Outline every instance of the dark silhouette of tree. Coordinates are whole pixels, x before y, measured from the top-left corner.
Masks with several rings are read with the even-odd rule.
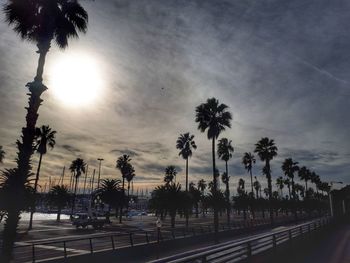
[[[67,186],[61,185],[54,185],[50,190],[48,194],[48,200],[49,204],[55,207],[57,207],[57,220],[59,223],[62,209],[68,206],[71,199],[71,194],[68,189]]]
[[[79,158],[75,159],[77,160],[72,161],[70,168],[69,167],[70,171],[74,173],[75,180],[73,197],[72,202],[71,212],[71,216],[72,216],[75,208],[76,195],[78,183],[80,177],[83,172],[85,175],[86,165],[86,164],[83,159]]]
[[[201,199],[200,197],[201,204],[202,214],[204,218],[205,212],[205,196],[204,192],[207,186],[206,181],[204,179],[200,179],[197,184],[197,187],[201,193]]]
[[[100,186],[94,194],[95,197],[99,196],[101,201],[106,204],[108,205],[108,212],[106,215],[106,219],[109,220],[111,208],[113,207],[117,209],[121,203],[123,198],[123,193],[121,185],[121,180],[109,179],[103,179]]]
[[[188,191],[188,160],[192,155],[192,149],[197,149],[197,147],[194,140],[194,135],[190,135],[190,133],[183,133],[185,134],[180,134],[176,142],[176,148],[180,150],[179,155],[179,156],[183,156],[181,157],[186,160],[186,191]]]
[[[243,157],[242,160],[242,162],[246,170],[250,173],[251,181],[251,192],[253,192],[253,185],[252,168],[256,161],[254,155],[249,152],[246,152]]]
[[[2,146],[0,146],[0,163],[3,163],[3,161],[5,157],[5,151],[4,151]]]
[[[199,201],[200,203],[202,193],[200,189],[196,188],[195,184],[192,181],[189,185],[189,192],[192,202],[192,203],[195,208],[196,213],[196,217],[198,218],[199,212]]]
[[[223,182],[226,186],[225,194],[226,198],[227,206],[227,224],[230,225],[230,194],[229,185],[228,164],[228,160],[232,158],[232,154],[234,150],[233,146],[231,145],[232,141],[227,139],[228,138],[223,138],[219,140],[217,147],[217,152],[218,156],[221,160],[225,161],[225,166],[226,172],[223,174],[222,179]]]
[[[126,175],[126,179],[128,183],[128,190],[127,195],[129,199],[130,191],[130,185],[135,176],[136,176],[134,167],[131,165],[128,166],[129,170],[128,173]]]
[[[282,165],[282,170],[287,177],[291,180],[292,196],[295,219],[297,220],[296,201],[295,187],[294,180],[294,175],[299,169],[298,165],[297,167],[298,162],[294,162],[291,158],[286,158]]]
[[[212,141],[212,149],[213,171],[213,175],[214,193],[216,192],[217,188],[216,168],[215,161],[215,140],[219,137],[220,133],[226,129],[231,127],[231,123],[232,117],[231,113],[227,111],[228,106],[224,104],[219,104],[219,101],[215,98],[209,98],[207,102],[200,105],[196,107],[196,118],[195,120],[198,124],[198,128],[201,132],[205,132],[207,129],[207,138]],[[214,206],[214,223],[215,233],[219,232],[218,231],[218,211]]]
[[[284,180],[282,176],[279,176],[276,180],[276,185],[280,191],[281,198],[283,198],[283,192],[284,184]]]
[[[47,125],[48,126],[44,125],[40,128],[36,128],[35,141],[36,147],[36,151],[40,154],[39,161],[36,176],[34,186],[34,190],[36,194],[37,192],[37,187],[39,179],[40,169],[41,169],[42,157],[47,153],[47,149],[48,147],[52,149],[54,148],[56,142],[55,141],[55,137],[56,131],[51,130],[51,128]],[[32,225],[33,217],[35,210],[35,204],[31,211],[28,230],[32,230]]]
[[[258,200],[259,196],[258,194],[261,188],[261,185],[259,181],[258,181],[256,176],[255,175],[255,180],[253,184],[253,186],[256,192],[256,197]]]
[[[33,174],[28,174],[23,177],[18,175],[16,169],[7,169],[1,172],[0,177],[0,211],[5,211],[6,215],[6,226],[3,231],[3,242],[5,239],[8,244],[13,244],[17,236],[13,233],[12,228],[17,228],[19,217],[19,212],[27,209],[33,205],[34,199],[34,191],[31,185],[32,185],[28,178]],[[8,258],[3,256],[3,258],[0,262],[9,262]],[[6,246],[2,249],[12,249]],[[14,208],[13,203],[16,202],[16,206]],[[12,217],[17,216],[17,219]],[[11,220],[8,218],[11,217]]]
[[[271,224],[273,224],[274,223],[272,207],[271,198],[272,200],[272,190],[271,173],[270,162],[276,155],[277,157],[277,148],[275,145],[274,140],[270,140],[270,139],[266,137],[259,140],[257,144],[255,144],[256,147],[254,152],[256,152],[261,160],[261,161],[265,162],[265,167],[264,165],[263,171],[266,176],[268,183],[269,196],[270,204],[270,216]]]
[[[177,173],[176,167],[172,165],[171,165],[167,167],[166,166],[165,171],[164,182],[168,185],[172,183],[176,177]]]
[[[287,187],[288,189],[288,193],[290,199],[291,197],[291,180],[290,182],[289,178],[286,178],[284,181],[284,183]]]
[[[128,175],[129,175],[130,171],[132,171],[132,167],[130,163],[131,161],[131,157],[130,159],[129,155],[124,154],[118,158],[116,164],[116,168],[120,170],[122,177],[122,186],[123,196],[125,196],[125,180]],[[123,204],[122,206],[121,204],[119,218],[119,222],[122,223]],[[125,202],[125,200],[123,200],[122,204],[126,203]]]
[[[317,194],[318,194],[319,184],[320,186],[321,181],[319,175],[318,175],[313,171],[312,173],[311,171],[310,178],[311,182],[315,184],[315,186]]]
[[[298,175],[300,179],[300,180],[305,181],[305,186],[306,192],[308,188],[307,183],[311,178],[311,172],[304,166],[302,167],[298,170]]]
[[[13,26],[14,30],[22,39],[37,43],[39,57],[36,75],[34,81],[27,83],[29,99],[29,106],[27,107],[26,126],[22,130],[21,140],[17,141],[18,152],[17,161],[17,168],[15,171],[19,177],[24,177],[30,175],[31,167],[31,157],[34,152],[33,144],[35,135],[35,129],[38,116],[38,110],[42,102],[41,95],[47,88],[42,82],[46,55],[53,40],[62,50],[68,46],[68,39],[73,37],[77,39],[79,31],[85,33],[87,26],[88,14],[80,5],[78,1],[62,0],[43,1],[39,0],[8,0],[3,9],[8,24]],[[16,209],[8,214],[6,228],[12,227],[12,229],[5,230],[12,233],[10,234],[15,237],[17,228],[20,209]],[[10,261],[13,248],[13,239],[6,236],[3,240],[2,256],[4,261]],[[17,201],[13,201],[14,208],[17,207]],[[22,182],[26,181],[23,178]],[[24,186],[17,186],[21,188]]]

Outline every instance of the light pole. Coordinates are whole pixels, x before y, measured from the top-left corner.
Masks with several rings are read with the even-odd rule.
[[[335,216],[334,215],[333,206],[332,191],[333,184],[343,184],[343,182],[339,182],[331,181],[330,184],[329,196],[330,210],[331,217]]]
[[[99,161],[99,172],[97,185],[97,189],[99,189],[100,180],[101,170],[101,162],[105,159],[101,158],[96,159]]]

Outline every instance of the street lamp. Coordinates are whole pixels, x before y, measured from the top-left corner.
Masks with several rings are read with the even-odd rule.
[[[96,159],[99,161],[99,171],[98,180],[97,189],[99,189],[100,180],[101,170],[101,162],[105,159],[101,158]]]
[[[333,205],[332,194],[332,190],[333,184],[343,184],[343,182],[339,181],[340,182],[332,181],[330,183],[329,197],[330,207],[331,218],[332,217],[334,216]]]

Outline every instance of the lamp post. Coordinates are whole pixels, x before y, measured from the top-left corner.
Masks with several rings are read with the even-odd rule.
[[[101,170],[101,162],[105,159],[101,158],[96,159],[99,161],[99,172],[97,185],[97,189],[99,189],[100,180]]]
[[[340,181],[340,182],[331,181],[330,184],[329,198],[330,208],[330,213],[332,218],[334,215],[333,205],[332,190],[333,184],[342,184],[344,183]]]

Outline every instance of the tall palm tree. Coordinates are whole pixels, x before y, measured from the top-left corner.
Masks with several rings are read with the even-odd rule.
[[[318,191],[320,183],[321,183],[320,177],[321,176],[317,175],[314,171],[310,173],[311,182],[315,184],[315,186],[317,194],[318,194]]]
[[[256,152],[261,160],[261,161],[265,162],[265,166],[264,166],[263,170],[267,178],[268,184],[269,197],[270,205],[269,209],[270,215],[271,224],[275,223],[274,222],[273,218],[272,199],[272,188],[271,173],[270,162],[276,155],[277,157],[277,152],[278,150],[273,140],[266,137],[264,138],[263,138],[255,144],[256,147],[254,152]]]
[[[305,185],[306,193],[308,188],[307,182],[311,179],[311,174],[310,170],[309,170],[304,166],[302,167],[298,170],[298,175],[300,179],[301,180],[305,181]]]
[[[48,126],[44,125],[40,128],[36,128],[36,134],[35,138],[36,142],[36,151],[40,154],[39,161],[36,176],[34,185],[34,189],[35,193],[37,192],[37,188],[39,177],[41,167],[42,157],[47,153],[47,149],[48,147],[52,149],[54,148],[56,142],[55,141],[55,135],[57,132],[53,130],[47,125]],[[28,229],[31,230],[32,229],[32,225],[33,217],[35,210],[35,205],[31,210],[29,225]]]
[[[86,164],[83,159],[79,158],[75,159],[77,160],[72,161],[71,165],[69,169],[74,173],[75,180],[73,197],[72,202],[71,212],[71,216],[72,216],[75,208],[76,195],[78,182],[81,175],[83,172],[85,175],[86,168]]]
[[[227,204],[227,222],[229,226],[230,224],[230,194],[229,185],[228,164],[228,160],[232,158],[232,154],[234,150],[233,146],[231,145],[232,141],[227,139],[228,138],[223,138],[219,140],[217,147],[217,152],[218,156],[221,160],[225,161],[225,167],[226,171],[223,175],[223,180],[222,180],[226,187],[225,195]]]
[[[185,134],[180,134],[176,142],[176,148],[180,150],[179,155],[179,156],[183,156],[181,157],[186,160],[186,193],[188,190],[188,160],[192,155],[192,149],[197,149],[197,147],[194,140],[194,135],[190,135],[190,133],[183,133]]]
[[[283,198],[283,192],[284,184],[284,180],[282,176],[281,176],[277,178],[276,181],[276,185],[279,189],[280,190],[281,198]]]
[[[129,170],[125,178],[127,180],[128,184],[128,197],[129,199],[130,188],[130,184],[134,178],[136,176],[134,167],[131,165],[129,165]]]
[[[129,155],[124,154],[118,158],[116,164],[116,168],[120,170],[122,177],[122,185],[123,197],[124,199],[125,193],[125,180],[131,170],[131,166],[130,161],[131,163],[131,157],[130,159]],[[119,221],[121,224],[122,220],[123,204],[125,203],[123,199],[121,207],[120,205]]]
[[[291,180],[290,182],[289,178],[285,178],[287,179],[284,179],[284,183],[287,187],[288,189],[289,199],[291,199]]]
[[[260,189],[261,189],[261,185],[259,181],[257,179],[255,175],[255,180],[253,184],[254,188],[256,192],[256,197],[258,200],[259,196],[258,194]]]
[[[165,167],[165,171],[164,182],[168,185],[173,182],[173,181],[176,177],[177,173],[176,167],[172,165]]]
[[[101,184],[95,193],[96,196],[99,196],[102,202],[108,204],[108,212],[106,215],[106,219],[109,220],[110,212],[111,208],[113,207],[117,208],[118,204],[119,204],[121,203],[122,193],[121,185],[120,187],[121,182],[120,180],[110,179],[105,179],[103,180],[102,180]]]
[[[207,102],[200,105],[196,107],[196,118],[195,120],[198,124],[198,128],[201,132],[205,132],[207,129],[207,138],[212,141],[212,150],[213,172],[213,182],[214,186],[213,189],[215,193],[217,190],[216,166],[215,163],[215,140],[219,137],[220,133],[226,129],[231,127],[231,123],[232,117],[231,113],[227,111],[228,106],[224,104],[219,104],[219,101],[215,98],[211,98],[207,100]],[[218,210],[214,206],[214,223],[215,233],[219,232],[218,231]]]
[[[207,186],[206,181],[204,179],[200,179],[197,184],[198,189],[200,190],[203,195],[204,195],[204,192]]]
[[[251,181],[251,191],[253,194],[253,187],[252,170],[253,164],[255,164],[256,160],[254,156],[254,155],[249,152],[246,152],[243,157],[242,160],[243,165],[244,165],[246,170],[250,173]]]
[[[292,194],[292,199],[295,203],[296,199],[296,197],[294,179],[294,173],[296,173],[299,169],[298,165],[297,167],[298,162],[295,162],[291,159],[293,158],[287,158],[283,163],[281,168],[285,175],[291,180]],[[293,205],[295,218],[297,221],[297,215],[296,206],[295,204]]]
[[[71,194],[68,189],[67,186],[61,185],[54,185],[50,190],[48,194],[48,200],[50,204],[56,207],[57,207],[57,217],[56,221],[60,222],[60,217],[62,209],[68,205],[70,200],[71,200]]]
[[[3,9],[7,21],[9,25],[13,26],[14,31],[23,39],[37,44],[39,57],[36,75],[33,81],[26,84],[29,90],[29,105],[27,108],[26,127],[22,129],[21,141],[17,141],[18,152],[17,155],[17,169],[15,170],[18,176],[24,177],[30,174],[31,167],[30,160],[34,152],[33,145],[35,134],[35,129],[38,116],[38,110],[42,102],[41,95],[47,88],[42,82],[46,55],[53,40],[59,47],[63,49],[67,47],[69,38],[77,38],[79,31],[85,33],[87,28],[88,14],[77,1],[63,0],[41,1],[43,0],[8,0]],[[4,228],[12,227],[6,231],[11,232],[11,235],[16,236],[16,232],[20,210],[16,208],[13,213],[8,214],[6,222],[11,222]],[[2,257],[7,261],[11,258],[13,247],[13,242],[5,237],[3,241]],[[14,209],[17,203],[13,202]]]
[[[4,151],[2,146],[0,146],[0,163],[3,163],[3,161],[5,157],[5,151]]]

